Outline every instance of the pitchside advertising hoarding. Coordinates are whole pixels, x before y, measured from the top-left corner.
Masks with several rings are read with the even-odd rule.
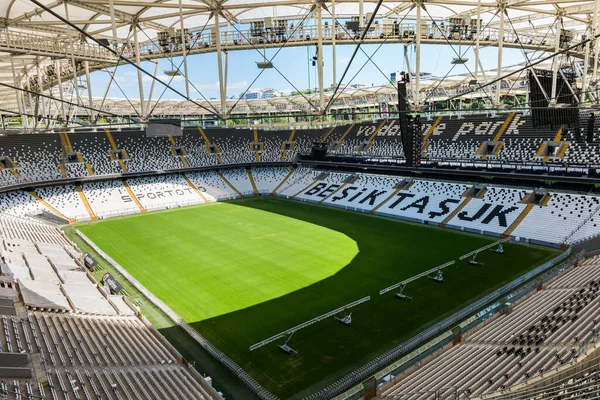
[[[381,118],[388,119],[389,117],[389,104],[385,102],[381,102],[379,105],[380,110]]]
[[[95,270],[97,263],[97,262],[93,257],[91,254],[86,252],[86,253],[83,254],[83,258],[84,264],[87,268],[93,272]]]
[[[122,287],[120,283],[109,273],[105,273],[107,274],[104,274],[102,279],[104,286],[109,288],[111,294],[119,295],[122,290]]]

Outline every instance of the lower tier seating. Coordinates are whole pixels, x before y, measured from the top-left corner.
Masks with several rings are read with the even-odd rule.
[[[75,186],[51,186],[38,189],[34,192],[17,191],[0,194],[0,213],[21,217],[39,217],[41,213],[78,221],[122,215],[148,210],[155,210],[254,195],[254,186],[258,193],[270,194],[277,188],[277,195],[404,219],[422,223],[431,223],[494,236],[511,235],[517,240],[528,240],[545,244],[574,244],[600,235],[600,198],[592,195],[554,192],[534,192],[534,188],[514,188],[409,178],[405,177],[323,171],[300,167],[292,171],[290,167],[256,167],[249,170],[242,168],[143,177],[82,184],[80,192]]]
[[[596,257],[584,261],[583,266],[570,270],[557,278],[543,289],[514,306],[512,312],[503,314],[468,336],[459,344],[423,363],[415,370],[395,378],[379,390],[379,399],[422,399],[445,398],[458,390],[471,398],[504,390],[518,384],[541,376],[562,365],[579,359],[583,344],[593,339],[593,331],[597,326],[597,316],[600,311],[600,306],[597,300],[600,295],[600,283],[597,278],[600,271],[600,259]]]

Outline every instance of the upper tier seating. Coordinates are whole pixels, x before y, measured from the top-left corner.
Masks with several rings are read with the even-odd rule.
[[[68,163],[64,164],[65,173],[67,178],[76,178],[80,177],[89,176],[88,170],[87,169],[84,163],[76,162],[78,163]]]
[[[113,132],[113,137],[118,149],[122,149],[126,151],[130,159],[125,162],[129,172],[135,172],[152,171],[185,168],[179,157],[174,156],[170,150],[172,145],[168,137],[147,137],[145,132],[137,131],[124,131],[122,132]]]
[[[391,120],[384,123],[363,123],[354,125],[348,132],[348,127],[339,127],[334,130],[329,137],[328,142],[338,142],[338,146],[330,151],[331,154],[343,155],[352,154],[363,156],[370,156],[380,158],[400,158],[403,154],[403,150],[401,136],[400,127],[396,120]],[[426,130],[429,125],[424,125],[422,130]]]
[[[282,161],[282,159],[284,152],[282,147],[284,143],[289,140],[290,135],[290,131],[284,131],[261,131],[258,135],[258,142],[263,144],[263,151],[259,154],[260,161],[269,162],[277,162]],[[286,153],[286,160],[288,157]]]
[[[206,151],[206,143],[197,129],[183,130],[182,136],[173,138],[178,146],[186,147],[185,148],[188,154],[184,157],[191,167],[198,167],[214,165],[218,164],[218,161],[216,157]]]
[[[445,398],[455,391],[464,392],[471,398],[505,389],[544,374],[553,369],[578,358],[581,344],[592,339],[592,329],[597,326],[597,316],[600,311],[600,305],[597,300],[600,293],[600,285],[597,278],[600,271],[600,260],[595,257],[585,261],[584,266],[570,270],[556,279],[543,290],[539,291],[516,305],[511,313],[503,313],[466,338],[460,343],[404,376],[400,376],[379,390],[379,397],[383,399],[432,399],[437,395]]]
[[[205,129],[204,131],[211,143],[217,145],[221,152],[220,157],[223,163],[226,164],[251,163],[256,161],[255,152],[251,150],[250,146],[254,139],[253,131],[245,129],[223,131],[219,129]]]
[[[481,116],[471,116],[460,119],[444,119],[434,130],[429,138],[429,144],[426,149],[424,156],[430,159],[448,159],[469,160],[474,159],[483,141],[492,140],[504,122],[506,115],[501,115],[496,118]]]
[[[21,183],[21,179],[20,181],[9,169],[1,169],[0,172],[0,186],[4,186],[17,185]]]
[[[319,129],[270,131],[216,127],[200,131],[196,126],[183,129],[182,136],[168,137],[148,137],[144,131],[129,130],[111,131],[116,149],[125,151],[129,158],[123,162],[129,172],[141,172],[180,169],[186,167],[202,167],[220,164],[249,164],[257,162],[292,162],[298,153],[309,154],[314,142],[325,140],[329,146],[329,154],[359,156],[374,160],[403,160],[403,149],[400,128],[397,120],[391,119],[384,122],[378,121]],[[495,139],[503,143],[496,154],[488,155],[486,160],[504,164],[519,163],[567,162],[573,164],[600,164],[600,119],[599,115],[593,143],[585,143],[585,138],[576,139],[575,128],[563,127],[561,140],[569,142],[563,159],[544,160],[536,155],[543,142],[557,140],[560,127],[533,127],[530,116],[515,114],[500,136],[503,124],[509,114],[504,113],[494,117],[490,115],[444,116],[434,128],[438,117],[423,118],[421,127],[424,136],[423,157],[430,162],[445,160],[472,161],[481,157],[478,153],[485,142]],[[113,148],[106,131],[67,133],[73,152],[80,153],[83,162],[63,163],[63,149],[59,134],[8,135],[0,138],[0,160],[8,156],[17,166],[14,173],[8,168],[0,169],[0,186],[20,184],[22,179],[33,182],[69,177],[124,173],[118,161],[111,160],[109,153]],[[172,147],[185,147],[183,158],[172,152]],[[209,150],[209,143],[214,146],[212,154]]]
[[[81,153],[82,157],[85,162],[90,163],[96,175],[114,174],[123,172],[118,162],[110,159],[109,152],[112,148],[104,131],[91,133],[75,133],[69,134],[69,138],[74,151]]]
[[[295,130],[294,135],[292,139],[293,144],[293,150],[285,152],[282,156],[282,161],[293,161],[297,154],[310,154],[312,147],[314,142],[319,142],[329,129],[320,130],[318,129],[309,129],[307,130]],[[289,137],[285,140],[288,141]]]
[[[59,167],[58,166],[62,159],[62,148],[60,138],[58,134],[38,134],[34,135],[9,135],[0,137],[0,156],[5,157],[10,157],[17,166],[16,171],[29,182],[36,182],[62,178]]]
[[[526,162],[533,161],[542,143],[546,141],[551,141],[555,138],[558,129],[533,127],[532,121],[530,117],[526,117],[520,114],[516,114],[500,139],[505,143],[497,156],[497,160],[509,162]]]

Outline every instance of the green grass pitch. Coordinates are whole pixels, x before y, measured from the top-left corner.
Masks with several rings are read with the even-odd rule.
[[[508,244],[503,255],[487,252],[478,257],[486,266],[473,266],[461,261],[445,270],[443,283],[424,278],[410,284],[405,291],[415,298],[412,303],[395,299],[393,292],[380,296],[379,290],[490,243],[496,239],[332,208],[270,197],[260,197],[145,214],[81,225],[77,227],[204,336],[232,358],[269,390],[283,398],[298,397],[324,385],[404,340],[453,311],[556,255],[555,250]],[[286,355],[273,343],[249,353],[249,346],[284,330],[367,295],[373,297],[370,301],[353,309],[353,327],[348,327],[330,318],[295,333],[289,344],[300,352],[298,357]]]

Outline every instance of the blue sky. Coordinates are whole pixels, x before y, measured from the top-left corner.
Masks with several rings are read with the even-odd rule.
[[[309,66],[317,46],[283,48],[273,61],[274,66],[287,77],[289,83],[274,69],[263,70],[262,75],[252,84],[252,88],[263,88],[270,87],[288,93],[295,89],[292,85],[300,89],[308,89],[310,73],[310,87],[316,87],[316,67]],[[372,63],[368,63],[351,82],[351,79],[368,58],[360,50],[343,82],[378,86],[386,83],[391,72],[407,70],[404,59],[404,46],[399,44],[385,44],[373,55],[373,60],[385,74],[384,77]],[[263,60],[263,55],[254,50],[229,51],[229,71],[227,97],[238,96],[251,84],[260,72],[254,62]],[[189,81],[207,98],[218,98],[218,80],[217,57],[215,53],[195,55],[188,58]],[[439,76],[444,76],[452,66],[450,62],[455,54],[450,46],[430,45],[423,45],[421,53],[421,70]],[[116,80],[123,92],[113,83],[107,96],[111,98],[139,98],[136,69],[124,64],[117,69]],[[336,49],[337,55],[337,79],[340,80],[356,45],[338,45]],[[91,75],[93,97],[102,97],[109,81],[109,74],[103,71],[97,71]],[[484,69],[495,69],[497,62],[497,49],[493,47],[481,49],[480,56]],[[333,83],[331,46],[324,46],[324,78],[326,87]],[[504,48],[503,65],[508,66],[524,62],[520,50]],[[473,72],[475,57],[470,49],[466,55],[470,61],[464,66],[455,66],[450,75],[468,73],[466,66]],[[170,79],[162,71],[172,69],[170,59],[161,59],[159,67],[159,78],[166,82]],[[170,82],[172,86],[185,93],[184,77],[179,77]],[[145,98],[148,98],[152,78],[145,76],[144,81]],[[370,56],[377,49],[378,45],[365,45],[361,47]],[[157,82],[153,94],[153,100],[160,96],[164,87]],[[167,90],[162,99],[181,99],[176,93]],[[409,55],[412,69],[414,70],[414,46],[409,46]],[[154,72],[155,64],[148,62],[143,62],[143,67],[150,72]],[[194,99],[201,99],[200,95],[190,84],[190,96]],[[266,53],[267,59],[271,58],[278,49],[267,49]],[[181,58],[176,58],[172,61],[177,65],[181,62]]]

